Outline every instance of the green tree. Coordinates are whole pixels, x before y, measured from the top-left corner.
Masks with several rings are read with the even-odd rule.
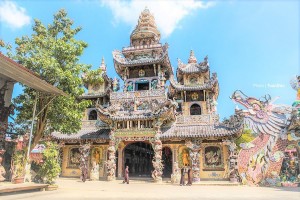
[[[239,145],[242,143],[246,143],[250,142],[255,139],[255,135],[252,133],[251,129],[245,128],[244,129],[240,137],[235,140],[235,142],[237,146],[238,149],[242,149],[241,148]]]
[[[35,112],[39,114],[36,119],[32,148],[37,144],[44,135],[54,130],[66,133],[74,133],[80,129],[82,116],[84,110],[91,102],[84,100],[79,101],[76,97],[80,96],[84,91],[81,76],[83,73],[87,72],[90,67],[89,65],[79,63],[79,58],[88,44],[83,41],[76,39],[75,36],[81,31],[80,27],[73,28],[73,21],[67,15],[66,10],[59,10],[54,16],[53,22],[46,27],[39,20],[35,19],[33,27],[33,32],[31,36],[24,36],[15,40],[17,46],[14,54],[7,54],[12,58],[27,68],[31,70],[44,80],[65,92],[69,96],[60,96],[53,98],[53,96],[45,94],[38,94],[37,111]],[[22,94],[16,97],[14,100],[18,114],[16,120],[18,124],[27,123],[31,120],[36,92],[32,89],[25,86],[25,88]]]
[[[55,180],[58,176],[61,170],[59,162],[59,148],[57,144],[53,142],[46,142],[45,147],[46,145],[46,147],[43,153],[43,163],[42,163],[40,168],[38,171],[38,176],[41,177],[44,183],[53,184]]]

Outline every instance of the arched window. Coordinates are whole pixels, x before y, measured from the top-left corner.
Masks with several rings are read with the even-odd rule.
[[[201,115],[201,109],[200,105],[196,104],[193,104],[190,108],[190,115]]]
[[[91,110],[93,111],[90,111],[88,118],[88,120],[97,120],[97,114],[96,110]]]

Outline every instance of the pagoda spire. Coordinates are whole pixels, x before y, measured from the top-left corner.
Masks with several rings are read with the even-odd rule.
[[[131,45],[134,46],[146,45],[155,44],[159,43],[160,37],[160,33],[158,29],[157,28],[154,17],[151,13],[149,9],[146,7],[145,8],[141,13],[138,20],[138,23],[135,28],[131,34],[130,39]]]
[[[106,71],[106,66],[105,61],[103,56],[102,59],[101,63],[100,68],[102,71]]]
[[[197,63],[197,60],[194,54],[194,52],[192,49],[190,52],[190,56],[188,60],[188,63]]]

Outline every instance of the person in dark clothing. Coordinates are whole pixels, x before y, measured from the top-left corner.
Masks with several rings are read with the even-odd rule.
[[[185,171],[183,167],[181,170],[181,177],[180,182],[180,186],[184,186],[185,184]]]
[[[125,183],[129,184],[129,168],[130,167],[126,166],[124,177],[124,179],[123,183]]]
[[[188,181],[187,185],[190,186],[192,185],[192,169],[188,169]]]

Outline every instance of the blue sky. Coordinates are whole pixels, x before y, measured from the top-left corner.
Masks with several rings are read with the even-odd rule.
[[[162,34],[161,44],[167,42],[169,46],[169,56],[173,68],[177,69],[177,58],[180,58],[183,62],[187,62],[190,50],[193,49],[199,62],[208,54],[211,72],[217,72],[220,86],[220,93],[218,101],[218,111],[222,119],[234,113],[235,104],[228,98],[235,90],[240,89],[249,96],[260,97],[269,93],[273,98],[280,97],[275,103],[292,105],[297,93],[290,86],[289,81],[295,74],[300,74],[299,55],[299,12],[300,8],[299,1],[214,1],[176,0],[148,1],[133,0],[129,1],[97,0],[69,0],[43,1],[31,0],[15,1],[0,1],[0,38],[14,45],[14,39],[23,35],[30,35],[34,17],[40,19],[45,25],[52,21],[54,13],[63,7],[68,13],[70,18],[74,20],[76,26],[82,26],[83,30],[76,38],[86,41],[89,45],[81,58],[81,62],[92,65],[94,69],[100,65],[102,56],[104,56],[110,77],[117,76],[113,68],[112,51],[129,45],[129,36],[137,22],[139,13],[147,6],[154,15],[158,26]],[[20,93],[21,87],[15,87],[14,96]]]

